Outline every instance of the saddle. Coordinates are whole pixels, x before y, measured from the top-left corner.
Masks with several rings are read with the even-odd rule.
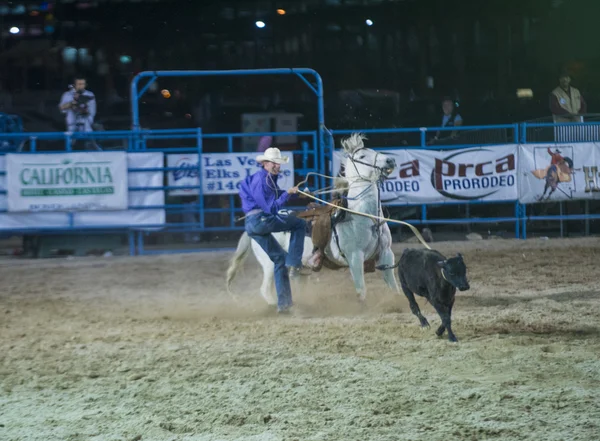
[[[312,271],[319,272],[323,266],[329,269],[336,270],[344,267],[338,265],[327,258],[325,254],[325,249],[330,242],[334,233],[334,229],[337,224],[343,222],[346,216],[346,211],[340,209],[335,207],[340,207],[347,208],[347,200],[339,198],[330,202],[336,206],[324,205],[320,205],[316,203],[310,203],[305,211],[297,213],[297,217],[305,219],[311,227],[311,236],[314,248],[313,253],[319,252],[321,255],[321,259],[318,265]],[[375,265],[379,255],[375,255],[370,259],[364,262],[364,269],[365,273],[375,272]]]

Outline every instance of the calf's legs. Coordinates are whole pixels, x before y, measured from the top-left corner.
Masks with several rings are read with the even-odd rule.
[[[449,305],[445,305],[437,303],[432,303],[432,304],[438,313],[442,321],[442,325],[437,329],[436,334],[441,337],[444,333],[444,329],[448,331],[448,337],[449,341],[454,342],[458,342],[458,340],[451,328],[451,313],[454,301],[453,299]]]
[[[420,321],[421,327],[425,328],[430,326],[426,318],[422,315],[418,304],[415,299],[413,292],[409,289],[404,280],[401,280],[401,286],[409,302],[410,307],[412,312]]]

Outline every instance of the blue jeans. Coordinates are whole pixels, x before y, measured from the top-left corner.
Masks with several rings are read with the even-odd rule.
[[[274,273],[279,309],[286,309],[292,306],[291,286],[287,267],[300,267],[302,263],[302,257],[304,250],[304,243],[306,228],[306,223],[303,219],[292,216],[275,216],[264,212],[246,217],[245,228],[249,236],[257,242],[274,263]],[[289,231],[291,235],[289,250],[285,252],[271,233]]]

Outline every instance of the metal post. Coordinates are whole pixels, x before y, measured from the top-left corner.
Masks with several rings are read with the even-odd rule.
[[[234,227],[235,225],[235,199],[233,194],[232,194],[228,196],[229,202],[229,213],[230,227]],[[233,153],[233,138],[230,134],[227,138],[228,144],[228,151],[229,153]]]
[[[422,127],[418,130],[420,130],[420,137],[421,147],[426,147],[426,136],[427,128],[423,127]]]
[[[129,231],[128,233],[129,253],[130,256],[135,256],[136,252],[135,247],[135,236],[133,231]]]
[[[325,168],[326,148],[329,157],[331,166],[333,167],[333,163],[335,147],[335,143],[333,133],[327,129],[326,138],[327,136],[327,141],[323,140],[321,144],[320,153],[321,163],[320,170],[321,174],[327,175],[331,172]],[[320,177],[316,180],[321,188],[327,187],[326,186],[325,178]],[[331,194],[325,194],[325,200],[331,200]],[[332,168],[331,174],[333,174],[333,170]]]
[[[467,218],[467,222],[471,217],[471,205],[467,203],[467,207],[465,209],[465,215]],[[468,235],[471,231],[471,225],[468,221],[467,223],[467,233]]]
[[[522,203],[521,207],[522,225],[522,237],[525,241],[527,237],[527,218],[526,209],[527,205]]]
[[[590,228],[589,209],[589,200],[585,200],[584,204],[585,216],[585,235],[588,236],[590,235]]]
[[[308,146],[308,142],[304,141],[301,143],[302,149],[302,166],[305,171],[308,167],[308,151],[309,147]]]
[[[560,237],[563,238],[564,236],[563,214],[563,201],[559,202],[559,207],[560,225]]]
[[[515,216],[516,220],[515,225],[515,237],[516,239],[520,239],[520,217],[521,213],[520,205],[518,201],[516,201],[515,204]]]
[[[312,135],[312,141],[313,163],[313,167],[315,170],[319,170],[318,166],[319,160],[319,155],[318,132],[317,132]],[[319,182],[318,177],[314,177],[313,180],[315,186],[319,186],[318,185]],[[310,182],[307,182],[307,185],[310,185]]]
[[[138,254],[140,255],[144,255],[144,244],[143,235],[142,231],[138,231],[137,234],[138,250]]]
[[[521,134],[521,142],[523,143],[527,143],[527,123],[525,122],[521,124],[521,131],[520,136]]]
[[[199,126],[197,129],[197,138],[198,160],[197,164],[198,166],[198,180],[199,184],[198,193],[198,198],[199,220],[201,229],[204,229],[205,225],[204,200],[203,187],[202,164],[202,155],[203,147],[202,134],[202,130]]]

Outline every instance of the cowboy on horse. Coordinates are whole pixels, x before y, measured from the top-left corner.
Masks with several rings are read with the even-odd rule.
[[[281,164],[289,162],[289,157],[283,156],[278,148],[271,147],[266,149],[264,153],[257,157],[257,162],[262,164],[262,168],[241,182],[239,194],[242,202],[242,208],[245,214],[245,229],[249,236],[256,241],[270,258],[275,266],[275,282],[278,300],[278,312],[283,313],[288,312],[292,304],[290,277],[294,278],[300,275],[307,275],[312,272],[310,268],[302,265],[302,258],[304,247],[304,239],[306,232],[306,221],[289,213],[282,208],[288,204],[292,196],[298,194],[298,187],[293,187],[285,191],[278,187],[277,181],[279,176]],[[271,233],[276,232],[291,232],[289,252],[285,252]]]

